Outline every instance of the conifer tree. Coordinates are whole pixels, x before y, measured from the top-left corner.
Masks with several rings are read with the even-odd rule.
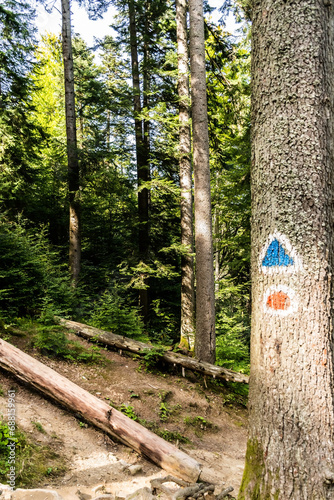
[[[147,123],[145,127],[140,115],[142,110],[141,95],[142,97],[140,82],[139,69],[138,46],[135,0],[128,0],[129,24],[131,55],[132,78],[134,95],[133,98],[133,104],[135,124],[136,154],[138,187],[140,188],[138,194],[139,238],[139,257],[144,263],[147,261],[149,244],[149,205],[148,188],[141,185],[149,180],[148,149],[148,135]],[[144,279],[145,288],[140,289],[140,305],[145,325],[148,321],[149,310],[148,289]],[[146,81],[146,92],[147,90],[147,79]]]
[[[36,65],[34,54],[36,41],[34,37],[35,29],[33,23],[35,13],[28,2],[5,0],[0,4],[0,134],[1,138],[0,157],[0,207],[4,210],[14,214],[20,211],[26,216],[33,211],[34,195],[30,188],[31,184],[37,183],[38,172],[37,163],[39,154],[38,150],[43,133],[40,127],[33,123],[32,116],[33,109],[30,96],[34,84],[30,77],[30,73]]]
[[[196,326],[195,349],[196,356],[200,359],[211,363],[215,361],[215,304],[213,258],[210,173],[206,85],[203,4],[202,0],[189,0],[190,26],[190,53],[193,141],[194,189],[195,223],[196,278]]]
[[[334,495],[333,291],[334,243],[333,231],[334,121],[333,51],[334,47],[333,9],[330,3],[300,0],[292,7],[283,0],[270,1],[263,0],[252,3],[252,173],[252,317],[249,439],[247,448],[245,472],[238,499],[273,498],[297,500],[304,499],[331,500]]]
[[[195,296],[194,292],[193,239],[193,221],[192,182],[191,147],[190,116],[190,102],[187,27],[187,5],[186,0],[176,0],[176,16],[178,59],[178,84],[179,106],[179,120],[180,124],[179,133],[179,158],[181,198],[181,243],[186,249],[182,256],[181,273],[181,331],[180,346],[188,350],[193,351],[195,342],[194,307]]]
[[[77,284],[79,277],[81,262],[81,224],[80,220],[79,163],[77,145],[76,116],[75,104],[74,83],[73,57],[72,50],[71,23],[70,0],[62,0],[62,41],[64,72],[65,92],[65,104],[66,124],[67,146],[68,168],[68,184],[70,209],[69,216],[69,268],[73,286]]]

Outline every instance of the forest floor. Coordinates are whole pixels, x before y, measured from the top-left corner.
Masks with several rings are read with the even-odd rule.
[[[202,479],[215,484],[221,488],[229,486],[235,487],[232,495],[237,495],[243,474],[247,433],[247,413],[245,408],[237,402],[237,397],[221,384],[205,382],[203,378],[187,371],[185,379],[179,374],[165,373],[161,371],[147,372],[137,359],[116,352],[103,350],[103,356],[107,361],[103,364],[76,364],[43,356],[31,346],[29,339],[24,337],[11,337],[9,341],[98,397],[133,416],[137,416],[148,425],[176,442],[177,446],[203,465]],[[45,459],[50,461],[47,473],[35,483],[34,477],[24,487],[34,488],[39,487],[56,490],[64,500],[90,499],[107,492],[123,498],[142,487],[147,486],[152,478],[167,476],[166,472],[125,446],[112,440],[107,436],[0,370],[0,415],[7,416],[7,389],[15,387],[17,424],[39,448],[48,447],[59,458],[55,466],[50,453]],[[88,346],[87,342],[81,339],[83,345]]]

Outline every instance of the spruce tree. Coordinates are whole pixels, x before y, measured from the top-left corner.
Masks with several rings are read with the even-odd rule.
[[[334,112],[333,63],[334,35],[333,10],[329,2],[298,1],[292,6],[283,0],[270,1],[253,2],[252,23],[252,317],[249,439],[247,449],[245,471],[239,499],[269,498],[310,499],[332,499],[334,495],[333,282],[334,250],[333,215],[334,138],[333,134]]]
[[[203,5],[202,0],[189,0],[190,26],[190,48],[191,82],[193,137],[194,190],[195,222],[196,279],[196,323],[195,354],[199,359],[213,363],[215,359],[215,300],[214,287],[211,200],[208,126],[206,84]]]

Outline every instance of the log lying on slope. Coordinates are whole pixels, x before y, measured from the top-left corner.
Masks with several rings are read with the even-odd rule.
[[[198,480],[201,471],[200,464],[183,452],[134,421],[129,418],[58,373],[0,338],[0,367],[13,374],[18,378],[67,408],[78,413],[88,421],[105,432],[121,441],[135,450],[149,458],[162,468],[187,481],[194,482]]]
[[[83,324],[76,322],[67,320],[60,318],[56,318],[57,322],[63,326],[74,331],[79,335],[87,339],[100,342],[104,344],[121,350],[125,350],[139,354],[145,354],[148,350],[152,350],[155,348],[148,344],[118,335]],[[244,383],[248,383],[249,376],[221,367],[173,352],[167,351],[162,354],[162,359],[166,362],[188,369],[199,372],[212,377],[229,381]]]

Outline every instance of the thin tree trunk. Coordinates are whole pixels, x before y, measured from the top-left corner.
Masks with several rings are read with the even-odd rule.
[[[145,148],[143,122],[140,116],[142,109],[140,96],[141,94],[140,85],[138,55],[138,48],[135,9],[135,4],[134,0],[128,0],[130,41],[131,47],[131,54],[132,76],[134,95],[134,109],[135,127],[136,149],[137,172],[138,188],[145,182],[149,180],[149,168],[147,162],[147,153]],[[144,188],[138,192],[138,206],[139,228],[139,257],[143,262],[147,261],[149,244],[149,231],[148,222],[149,218],[148,209],[148,189]],[[149,309],[148,289],[141,289],[139,295],[141,312],[145,325],[148,321]]]
[[[244,476],[239,499],[329,500],[334,498],[334,429],[333,336],[334,198],[333,194],[334,172],[334,85],[333,81],[334,25],[333,5],[326,1],[300,0],[292,4],[283,0],[254,2],[252,33],[252,317],[250,395],[250,431]]]
[[[217,296],[219,292],[219,288],[220,266],[220,262],[219,241],[219,214],[218,209],[219,208],[215,207],[214,212],[214,224],[215,242],[214,263],[215,272],[214,270],[215,281],[215,295]]]
[[[198,358],[213,363],[215,359],[215,307],[212,230],[211,201],[208,128],[205,59],[204,31],[203,4],[202,0],[189,0],[190,26],[191,93],[192,101],[193,145],[194,187],[195,221],[196,276],[196,326],[195,353]]]
[[[178,84],[179,106],[179,167],[180,173],[179,173],[181,192],[181,244],[187,247],[187,254],[182,254],[181,269],[181,324],[180,347],[183,347],[193,352],[195,341],[194,310],[194,285],[193,238],[193,215],[192,186],[191,145],[190,120],[190,114],[189,110],[190,102],[187,33],[187,4],[186,0],[176,0],[176,16],[177,36],[178,58]]]
[[[69,266],[72,283],[74,286],[78,283],[81,261],[80,211],[79,188],[79,167],[77,147],[76,119],[75,104],[73,63],[71,33],[71,25],[70,4],[69,0],[62,0],[62,45],[64,69],[65,93],[65,105],[66,123],[67,145],[68,169],[68,182],[70,207],[69,224]]]

